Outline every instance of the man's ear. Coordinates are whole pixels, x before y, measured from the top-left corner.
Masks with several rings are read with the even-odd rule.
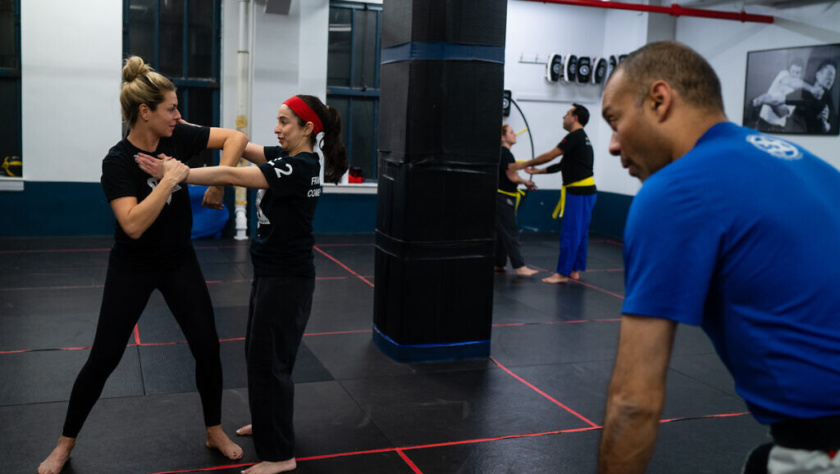
[[[659,121],[663,121],[669,116],[674,98],[674,91],[668,83],[660,80],[653,83],[649,91],[648,97],[652,111],[655,113]]]

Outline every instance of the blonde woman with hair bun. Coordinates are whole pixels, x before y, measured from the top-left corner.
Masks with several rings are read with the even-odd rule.
[[[100,395],[107,379],[119,363],[133,330],[154,289],[160,291],[183,332],[195,360],[195,380],[202,404],[207,447],[218,450],[229,459],[240,459],[244,453],[241,448],[230,440],[221,428],[222,369],[212,303],[190,238],[192,219],[187,186],[181,183],[190,172],[184,161],[206,149],[222,149],[222,160],[234,161],[242,155],[248,140],[241,132],[219,128],[199,127],[181,124],[175,85],[170,80],[156,72],[139,57],[134,56],[127,59],[122,71],[121,108],[127,135],[109,150],[102,164],[101,184],[116,218],[114,243],[110,256],[97,329],[88,360],[78,375],[71,393],[63,431],[56,447],[38,469],[38,474],[58,474],[68,460],[82,426]],[[135,164],[135,156],[141,152],[156,156],[164,154],[176,158],[159,180],[146,173]],[[208,191],[218,197],[224,189],[218,188]]]

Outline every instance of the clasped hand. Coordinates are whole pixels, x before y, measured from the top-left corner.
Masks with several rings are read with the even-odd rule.
[[[170,178],[177,183],[184,181],[189,175],[189,167],[185,164],[173,158],[162,153],[156,158],[150,155],[141,152],[135,155],[135,160],[140,168],[145,172],[158,179]]]
[[[189,175],[189,167],[185,164],[163,153],[159,154],[157,158],[141,152],[135,155],[135,160],[140,168],[145,172],[154,177],[160,179],[170,177],[177,182],[185,181]],[[202,204],[205,207],[219,210],[224,208],[223,202],[224,196],[224,188],[220,186],[210,186],[205,193]]]

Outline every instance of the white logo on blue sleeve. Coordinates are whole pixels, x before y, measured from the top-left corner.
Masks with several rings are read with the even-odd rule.
[[[765,152],[777,158],[785,160],[794,160],[801,159],[803,155],[801,151],[789,142],[773,137],[765,135],[749,135],[746,140],[760,150]]]

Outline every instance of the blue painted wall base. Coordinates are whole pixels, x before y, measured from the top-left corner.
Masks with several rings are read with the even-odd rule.
[[[99,183],[34,182],[27,180],[23,191],[0,191],[0,236],[7,237],[98,235],[113,235],[115,219]],[[369,194],[322,194],[313,224],[314,232],[322,234],[357,233],[374,233],[376,224],[377,195]],[[559,190],[537,190],[524,196],[518,212],[518,222],[523,232],[559,232],[560,221],[550,218],[560,196]],[[633,196],[604,192],[599,192],[593,213],[590,232],[617,239],[622,239],[626,219]],[[254,203],[256,192],[250,191],[248,210],[252,236],[255,229],[256,215]],[[229,188],[226,192],[226,204],[230,210],[233,205],[233,190]],[[232,219],[225,228],[223,235],[234,235]]]
[[[487,359],[490,355],[490,341],[475,341],[458,343],[442,344],[400,345],[384,334],[374,325],[373,330],[373,341],[379,350],[395,361],[402,363],[419,363],[442,362],[473,359]]]

